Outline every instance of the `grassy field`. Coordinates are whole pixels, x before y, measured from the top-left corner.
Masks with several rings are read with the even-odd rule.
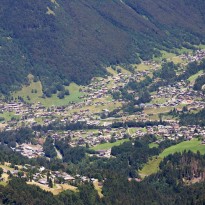
[[[148,66],[142,63],[138,65],[135,65],[137,71],[141,71],[150,70],[150,67],[152,66]]]
[[[191,83],[195,82],[195,81],[198,77],[200,75],[204,72],[202,70],[200,71],[194,75],[190,76],[188,79]]]
[[[122,139],[124,140],[119,140],[113,143],[108,143],[100,144],[96,146],[91,148],[92,149],[96,151],[101,150],[107,150],[115,146],[118,146],[124,143],[125,142],[129,141],[129,139]]]
[[[132,135],[136,133],[137,129],[138,128],[128,128],[127,133],[128,131],[128,134]]]
[[[198,46],[200,49],[205,49],[205,45],[201,44]]]
[[[115,71],[114,69],[113,69],[110,67],[108,67],[106,68],[107,72],[108,72],[114,76],[118,74],[117,71],[116,70],[118,69],[122,70],[121,71],[121,73],[126,74],[131,74],[131,72],[127,70],[120,66],[117,66]]]
[[[159,57],[154,58],[155,61],[160,62],[164,59],[170,60],[174,57],[176,57],[176,54],[164,51],[163,49],[161,52],[162,55]]]
[[[13,97],[16,98],[18,98],[19,95],[21,97],[28,102],[38,102],[40,97],[43,95],[42,89],[42,85],[40,81],[36,82],[33,81],[33,78],[35,78],[31,75],[28,76],[29,82],[30,83],[27,87],[26,85],[22,87],[22,89],[13,93]],[[34,91],[32,94],[32,90],[36,90],[38,92],[34,93]],[[30,99],[30,101],[27,98],[28,95]]]
[[[190,141],[185,141],[178,144],[170,147],[164,150],[160,155],[153,158],[149,160],[147,164],[146,163],[142,170],[139,172],[142,177],[144,177],[157,172],[159,169],[159,165],[163,158],[171,154],[173,154],[177,152],[182,152],[186,150],[190,150],[195,153],[198,151],[200,151],[201,154],[205,154],[205,145],[202,145],[200,141],[197,140],[199,139],[194,139]]]
[[[51,96],[53,97],[49,98],[44,98],[46,99],[41,98],[40,101],[44,106],[49,107],[53,105],[57,106],[61,106],[69,104],[71,102],[79,102],[83,100],[79,99],[79,97],[83,95],[79,90],[80,88],[81,87],[74,83],[69,84],[71,85],[64,87],[69,90],[70,94],[70,95],[64,97],[66,98],[62,99],[59,99],[57,96],[57,94]]]
[[[183,152],[185,150],[190,150],[195,153],[198,151],[200,151],[201,154],[205,154],[205,145],[202,145],[201,142],[196,139],[194,139],[190,141],[185,141],[178,144],[170,147],[164,150],[159,156],[159,157],[163,158],[169,155],[170,154],[172,154],[178,152]]]
[[[168,61],[172,61],[176,64],[179,63],[183,63],[184,61],[178,56],[176,54],[164,51],[161,51],[162,56],[160,57],[154,58],[155,61],[160,62],[164,59],[167,59]],[[185,49],[181,49],[181,52],[177,51],[180,53],[184,53],[186,51]]]
[[[146,114],[157,114],[170,112],[169,111],[173,108],[171,107],[167,106],[169,107],[162,107],[155,109],[157,108],[146,108],[145,111]]]
[[[158,103],[156,104],[161,104],[166,102],[168,100],[165,98],[157,98],[155,99],[151,99],[153,100],[149,103],[155,104]]]
[[[42,85],[40,81],[36,82],[33,81],[33,76],[31,75],[28,76],[30,83],[28,86],[23,86],[21,90],[19,91],[14,92],[13,95],[14,98],[18,98],[18,96],[22,97],[26,102],[30,103],[34,103],[41,102],[44,106],[49,107],[50,107],[53,105],[57,106],[61,106],[69,104],[69,102],[78,102],[82,100],[80,99],[78,98],[83,95],[80,91],[80,89],[81,87],[74,83],[72,83],[68,86],[65,87],[65,89],[68,89],[70,93],[71,94],[67,96],[66,95],[64,99],[59,99],[57,96],[57,94],[53,94],[52,97],[48,98],[42,98],[43,94],[42,89]],[[35,90],[37,92],[31,92]]]
[[[100,99],[93,100],[93,103],[102,102],[100,101],[108,102],[103,105],[95,105],[85,106],[82,108],[80,110],[87,110],[87,109],[92,112],[95,113],[103,112],[101,111],[104,109],[109,109],[109,111],[112,111],[118,107],[122,107],[122,103],[120,102],[109,102],[109,99],[104,98]],[[70,110],[69,113],[71,114],[76,112],[80,112],[79,111],[79,109],[72,109],[74,110]]]
[[[66,190],[77,191],[77,187],[72,186],[67,184],[59,184],[55,185],[55,188],[50,188],[46,185],[43,185],[39,183],[35,182],[27,182],[27,184],[31,185],[35,185],[46,191],[53,193],[53,195],[57,195],[62,192]]]
[[[5,122],[9,121],[13,118],[18,119],[21,117],[17,115],[16,116],[14,112],[5,112],[1,114],[0,113],[0,117],[2,117],[6,120],[4,120]]]
[[[108,67],[106,68],[107,72],[108,72],[114,76],[117,75],[117,72],[110,67]]]

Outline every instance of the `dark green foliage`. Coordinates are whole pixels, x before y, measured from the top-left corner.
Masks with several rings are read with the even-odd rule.
[[[0,169],[0,177],[1,177],[3,173],[3,169],[1,167]]]
[[[79,188],[80,192],[74,193],[76,192],[66,191],[62,193],[57,196],[53,196],[53,194],[49,192],[44,191],[38,187],[37,186],[27,185],[23,179],[13,178],[9,183],[9,185],[5,187],[0,186],[0,203],[3,204],[9,205],[13,204],[26,205],[69,205],[73,204],[78,205],[100,205],[101,203],[96,190],[94,190],[93,186],[90,184],[86,183],[85,185],[81,185]]]
[[[160,164],[160,168],[162,171],[160,174],[167,178],[171,178],[175,179],[173,181],[179,182],[177,181],[183,179],[188,180],[192,180],[195,178],[204,178],[204,174],[203,174],[205,169],[204,164],[205,166],[205,156],[201,156],[199,152],[195,154],[189,151],[187,153],[186,151],[181,154],[182,153],[176,153],[172,155],[167,156]],[[183,182],[182,180],[181,183]]]
[[[143,127],[143,128],[147,126],[161,125],[165,125],[167,124],[166,122],[152,121],[143,122],[137,121],[139,122],[135,121],[129,121],[125,122],[113,122],[111,126],[112,128],[116,128],[125,127],[123,128],[130,127]]]
[[[57,155],[54,145],[54,141],[51,137],[47,137],[45,142],[43,146],[43,149],[45,153],[45,156],[51,158],[55,158]]]
[[[196,80],[193,88],[194,90],[198,90],[198,91],[202,90],[203,85],[205,85],[205,75],[201,75],[203,76],[199,76]]]
[[[62,204],[60,201],[53,197],[53,196],[51,193],[43,191],[39,187],[35,186],[30,186],[26,184],[24,180],[15,178],[13,178],[9,183],[9,185],[4,188],[2,186],[0,189],[1,196],[0,197],[2,201],[3,204],[9,204],[7,205],[14,204],[29,205],[33,204],[38,205],[38,204],[47,205],[57,204],[61,205]]]
[[[60,140],[56,141],[56,148],[59,150],[63,157],[63,161],[66,162],[78,163],[80,161],[85,157],[85,148],[81,147],[72,147],[65,142],[67,141],[58,141]]]
[[[73,81],[79,84],[85,84],[94,76],[101,76],[107,72],[102,68],[107,65],[112,65],[122,63],[126,64],[133,63],[139,63],[139,58],[146,60],[160,55],[159,49],[171,50],[174,47],[191,47],[190,43],[195,44],[203,43],[205,31],[204,22],[204,13],[205,5],[202,0],[179,0],[170,0],[165,2],[162,0],[155,1],[129,0],[122,1],[106,0],[102,1],[84,0],[58,1],[59,6],[49,1],[33,0],[27,1],[1,0],[0,23],[0,54],[1,58],[0,65],[0,92],[7,94],[9,90],[19,88],[21,84],[27,83],[26,77],[30,72],[35,76],[35,80],[39,79],[42,81],[44,94],[49,97],[51,94],[57,92],[53,82],[63,85],[67,85]],[[50,15],[46,14],[49,7],[56,15]]]
[[[175,70],[177,69],[177,65],[176,65],[172,62],[167,62],[162,64],[162,69],[158,71],[157,70],[154,74],[155,77],[159,77],[160,78],[164,81],[171,83],[173,83],[176,79],[176,72]]]
[[[201,70],[205,69],[205,61],[204,59],[199,63],[195,61],[190,63],[186,66],[186,71],[178,77],[178,80],[186,80],[191,76],[195,74]]]
[[[140,92],[139,95],[139,99],[137,101],[138,104],[143,103],[147,103],[151,101],[151,96],[148,90],[144,90]]]
[[[187,113],[179,115],[180,119],[180,124],[185,125],[196,125],[205,126],[205,120],[204,115],[205,117],[205,109],[203,109],[197,113],[193,114],[195,113]]]
[[[21,128],[16,131],[8,131],[0,132],[0,141],[2,144],[15,145],[15,143],[19,143],[19,144],[31,142],[33,141],[34,137],[33,131],[29,128],[24,127],[26,128]],[[14,146],[9,146],[12,147],[16,147]]]

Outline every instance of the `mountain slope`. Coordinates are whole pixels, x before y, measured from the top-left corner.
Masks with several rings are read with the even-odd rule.
[[[138,62],[139,58],[146,59],[151,58],[154,53],[158,55],[157,49],[166,49],[186,45],[186,42],[197,43],[201,42],[205,34],[205,16],[203,11],[205,8],[205,2],[202,0],[191,1],[193,0],[158,0],[154,1],[148,0],[104,0],[100,1],[94,0],[56,0],[32,0],[28,1],[22,0],[2,0],[0,12],[0,25],[1,29],[0,34],[1,45],[0,54],[0,72],[4,72],[4,77],[0,77],[1,88],[1,92],[7,93],[13,86],[20,84],[26,81],[26,76],[30,73],[39,77],[43,84],[44,92],[52,92],[58,83],[69,83],[73,81],[82,84],[87,83],[94,75],[101,75],[105,73],[103,66],[111,64]],[[10,52],[8,44],[18,49]],[[7,42],[9,37],[11,42]],[[11,76],[15,75],[14,80]]]

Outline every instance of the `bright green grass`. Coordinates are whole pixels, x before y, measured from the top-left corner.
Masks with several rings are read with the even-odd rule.
[[[200,75],[204,72],[202,70],[200,71],[194,75],[193,75],[188,78],[189,82],[191,82],[191,83],[195,81],[198,77]]]
[[[178,49],[177,50],[177,51],[179,54],[190,53],[193,51],[191,49],[183,48],[185,47]]]
[[[147,176],[151,174],[156,173],[159,169],[159,165],[163,158],[171,154],[173,154],[177,152],[182,152],[186,150],[188,151],[189,150],[195,153],[198,151],[200,151],[201,154],[205,154],[205,145],[202,145],[200,141],[197,140],[199,139],[194,139],[190,141],[185,141],[178,144],[170,147],[164,150],[159,156],[154,158],[154,159],[149,160],[147,164],[146,163],[142,170],[139,172],[142,177]]]
[[[149,148],[153,148],[156,147],[156,149],[159,145],[154,142],[149,144]]]
[[[162,59],[166,59],[169,60],[174,57],[176,57],[176,54],[164,51],[163,49],[161,52],[162,55],[159,57],[154,58],[155,61],[162,61]]]
[[[129,141],[129,139],[122,139],[124,140],[119,140],[113,143],[108,143],[100,144],[96,146],[91,148],[92,149],[96,151],[99,150],[107,150],[115,146],[118,146],[124,143],[125,142]]]
[[[149,70],[151,66],[148,66],[142,63],[138,65],[135,65],[137,71],[142,71]]]
[[[53,105],[56,106],[61,106],[69,104],[71,102],[79,102],[83,100],[79,99],[79,97],[83,95],[79,90],[80,88],[81,87],[74,83],[71,83],[70,85],[65,88],[68,89],[70,93],[71,94],[67,96],[66,95],[64,99],[59,99],[57,96],[57,94],[53,95],[51,96],[53,97],[42,99],[44,98],[39,98],[39,102],[41,102],[44,106],[49,107]]]
[[[110,67],[105,68],[107,69],[107,73],[108,72],[114,76],[117,75],[117,72]]]
[[[205,49],[205,45],[201,44],[198,46],[200,49]]]
[[[18,98],[18,96],[21,96],[26,102],[30,103],[34,103],[41,102],[44,106],[49,107],[53,106],[51,105],[57,106],[61,106],[69,104],[69,102],[78,102],[82,100],[80,99],[78,98],[83,95],[80,91],[79,91],[81,87],[74,83],[72,83],[68,86],[65,87],[65,89],[68,89],[70,93],[71,94],[67,96],[66,95],[64,99],[59,99],[57,96],[57,94],[52,95],[50,98],[42,98],[43,93],[42,90],[42,85],[40,81],[36,82],[33,81],[33,76],[31,75],[28,76],[30,83],[30,85],[28,86],[23,86],[21,90],[19,91],[14,92],[13,95],[14,98]],[[37,93],[32,93],[32,90],[37,90]],[[29,96],[30,100],[26,97]]]
[[[124,68],[120,66],[116,67],[120,69],[121,69],[121,73],[126,74],[130,74],[132,73],[128,70],[127,70]]]
[[[173,108],[169,106],[166,107],[162,107],[155,109],[157,108],[146,108],[145,111],[146,114],[157,114],[170,112],[169,111]]]
[[[144,166],[142,170],[139,171],[140,176],[143,178],[146,176],[148,176],[154,173],[157,173],[159,170],[159,165],[162,159],[158,157],[156,157],[148,161],[146,165]]]
[[[0,185],[5,187],[8,183],[4,181],[0,181]]]
[[[14,114],[14,112],[5,112],[2,114],[0,114],[0,117],[3,117],[4,118],[6,122],[11,120],[13,118],[18,119],[21,117],[19,116]]]
[[[178,144],[170,147],[164,150],[159,156],[159,157],[163,158],[171,154],[178,152],[183,152],[185,150],[189,150],[195,153],[198,151],[200,151],[201,154],[205,154],[205,145],[202,145],[200,141],[197,140],[199,139],[194,139],[190,141],[185,141]]]
[[[14,98],[18,98],[19,95],[21,97],[28,102],[34,102],[34,103],[39,101],[39,98],[43,95],[41,82],[40,81],[36,82],[31,81],[29,86],[23,86],[21,90],[20,91],[16,91],[13,95]],[[37,90],[37,93],[32,93],[32,90]],[[30,98],[30,100],[27,99],[27,96],[31,97]]]
[[[137,129],[138,128],[128,128],[127,132],[128,130],[128,134],[132,135],[136,133]]]
[[[157,98],[155,99],[151,99],[153,100],[149,103],[155,104],[158,103],[156,104],[161,104],[167,102],[167,99],[165,98]]]
[[[44,123],[43,118],[35,118],[35,121],[39,124],[43,124]]]
[[[160,62],[164,59],[167,59],[168,61],[172,61],[176,64],[184,62],[183,61],[180,57],[173,53],[164,51],[161,51],[162,56],[160,57],[154,58],[155,61]],[[182,49],[181,53],[185,52],[185,49]]]

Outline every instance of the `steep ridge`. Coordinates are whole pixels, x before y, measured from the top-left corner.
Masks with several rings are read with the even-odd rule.
[[[205,29],[205,16],[203,11],[205,8],[205,2],[201,0],[192,1],[192,0],[123,0],[104,0],[100,1],[94,0],[50,0],[32,0],[28,1],[22,0],[2,0],[0,12],[0,40],[1,44],[0,55],[1,59],[0,64],[0,72],[4,74],[0,79],[0,91],[6,94],[10,89],[15,88],[26,81],[26,77],[30,72],[37,77],[43,82],[44,92],[52,92],[52,88],[59,84],[67,84],[73,81],[81,84],[85,84],[94,76],[105,74],[104,66],[111,64],[139,62],[139,59],[147,59],[151,58],[153,54],[157,55],[159,49],[169,49],[175,47],[187,45],[187,42],[194,44],[204,41]],[[18,49],[11,49],[12,53],[8,48],[10,44]],[[50,84],[55,81],[57,84]]]

